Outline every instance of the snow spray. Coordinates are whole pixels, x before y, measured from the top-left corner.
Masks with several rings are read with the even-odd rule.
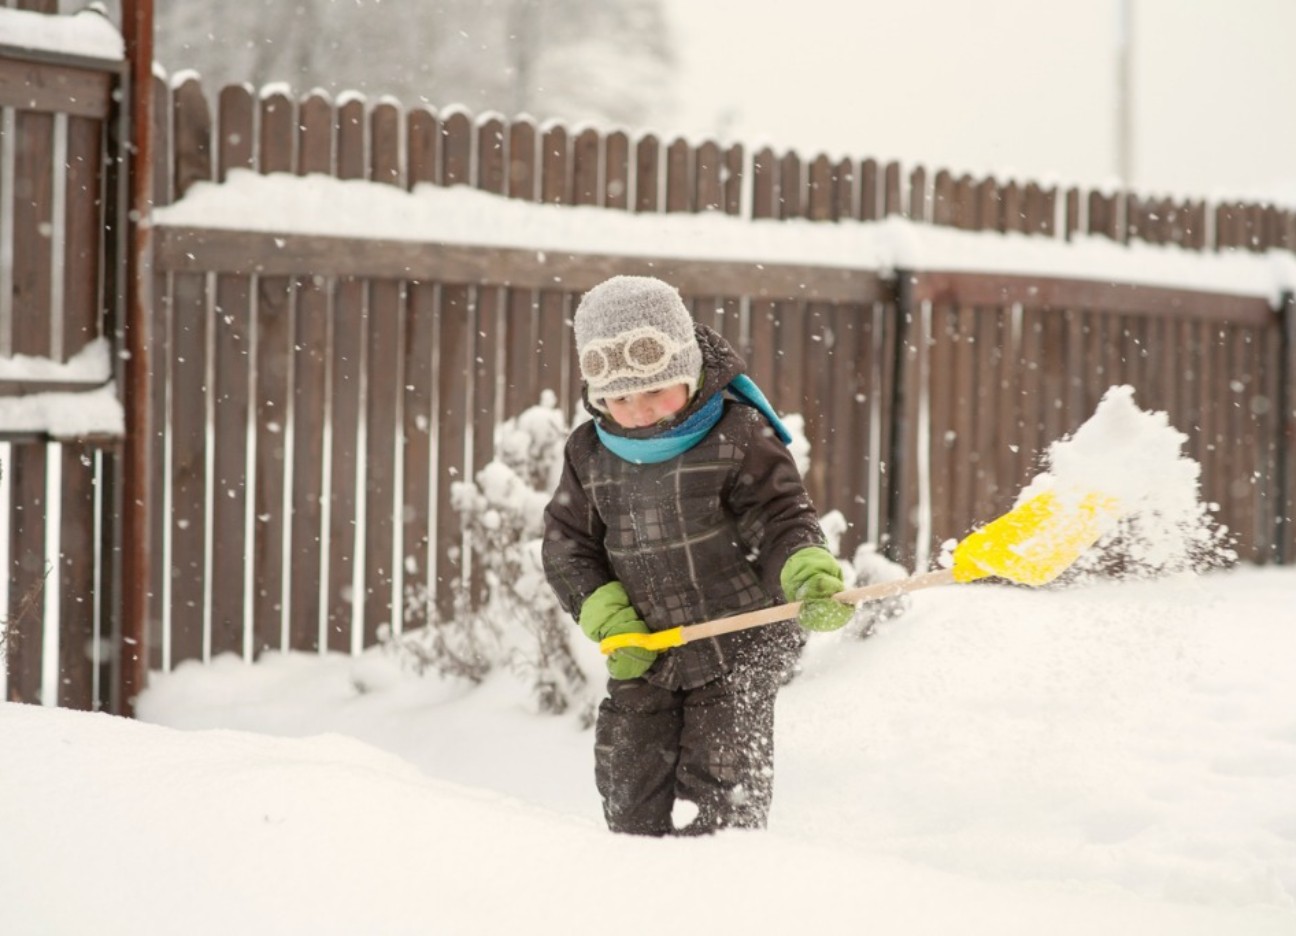
[[[1071,435],[1051,444],[1045,456],[1046,470],[1035,477],[1019,496],[1018,504],[1049,488],[1060,500],[1077,502],[1092,491],[1110,495],[1120,502],[1122,515],[1087,554],[1074,565],[1078,576],[1098,573],[1126,578],[1148,578],[1176,572],[1197,571],[1232,563],[1237,555],[1228,545],[1227,529],[1216,523],[1208,507],[1199,500],[1200,465],[1181,451],[1187,437],[1170,425],[1167,413],[1142,411],[1134,402],[1134,389],[1128,385],[1108,388],[1093,415]]]

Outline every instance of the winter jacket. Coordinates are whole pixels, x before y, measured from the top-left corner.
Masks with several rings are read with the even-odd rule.
[[[791,455],[760,412],[746,403],[726,399],[723,416],[702,441],[678,457],[658,464],[635,464],[618,458],[599,441],[592,422],[578,426],[567,441],[562,478],[545,512],[543,557],[546,574],[563,607],[577,619],[583,600],[606,582],[619,579],[649,630],[658,631],[771,606],[784,600],[778,578],[785,560],[799,548],[825,542],[816,514]],[[663,653],[644,678],[666,689],[695,688],[739,666],[788,667],[803,639],[799,628],[787,622],[687,644]],[[703,354],[703,380],[697,397],[666,426],[626,430],[586,403],[604,431],[630,437],[646,437],[684,421],[713,394],[744,370],[744,362],[719,334],[700,324],[695,328]]]

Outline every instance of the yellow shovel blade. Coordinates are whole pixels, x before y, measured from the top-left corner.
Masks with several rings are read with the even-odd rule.
[[[992,575],[1030,586],[1039,586],[1050,582],[1067,568],[1108,529],[1120,511],[1115,497],[1091,492],[1074,507],[1061,503],[1052,491],[1045,491],[970,534],[957,545],[953,553],[955,579],[961,583]]]
[[[600,641],[600,651],[605,655],[627,647],[636,647],[659,651],[679,646],[684,642],[682,638],[683,626],[653,633],[629,633],[610,636]]]

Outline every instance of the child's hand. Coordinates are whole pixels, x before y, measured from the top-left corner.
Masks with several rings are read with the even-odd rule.
[[[796,621],[800,626],[809,631],[835,631],[849,622],[854,614],[854,606],[834,600],[832,596],[845,589],[840,566],[832,555],[823,547],[806,547],[796,552],[786,561],[780,576],[780,581],[788,600],[803,602]]]
[[[614,580],[603,585],[589,596],[581,606],[579,620],[581,628],[590,639],[598,642],[607,637],[628,633],[650,633],[649,629],[634,609],[622,584]],[[607,665],[612,678],[622,680],[637,678],[646,673],[656,660],[659,652],[637,647],[629,647],[614,651],[608,656]]]

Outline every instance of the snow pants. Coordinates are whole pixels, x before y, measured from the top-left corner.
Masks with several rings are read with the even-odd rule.
[[[759,672],[742,675],[729,674],[690,690],[668,690],[639,679],[609,682],[609,695],[600,706],[595,733],[595,767],[597,787],[603,799],[605,817],[611,831],[652,836],[708,834],[724,828],[764,828],[772,796],[774,705],[779,682],[775,675]],[[682,828],[674,828],[672,813],[677,799],[689,801],[697,807],[696,816]]]

